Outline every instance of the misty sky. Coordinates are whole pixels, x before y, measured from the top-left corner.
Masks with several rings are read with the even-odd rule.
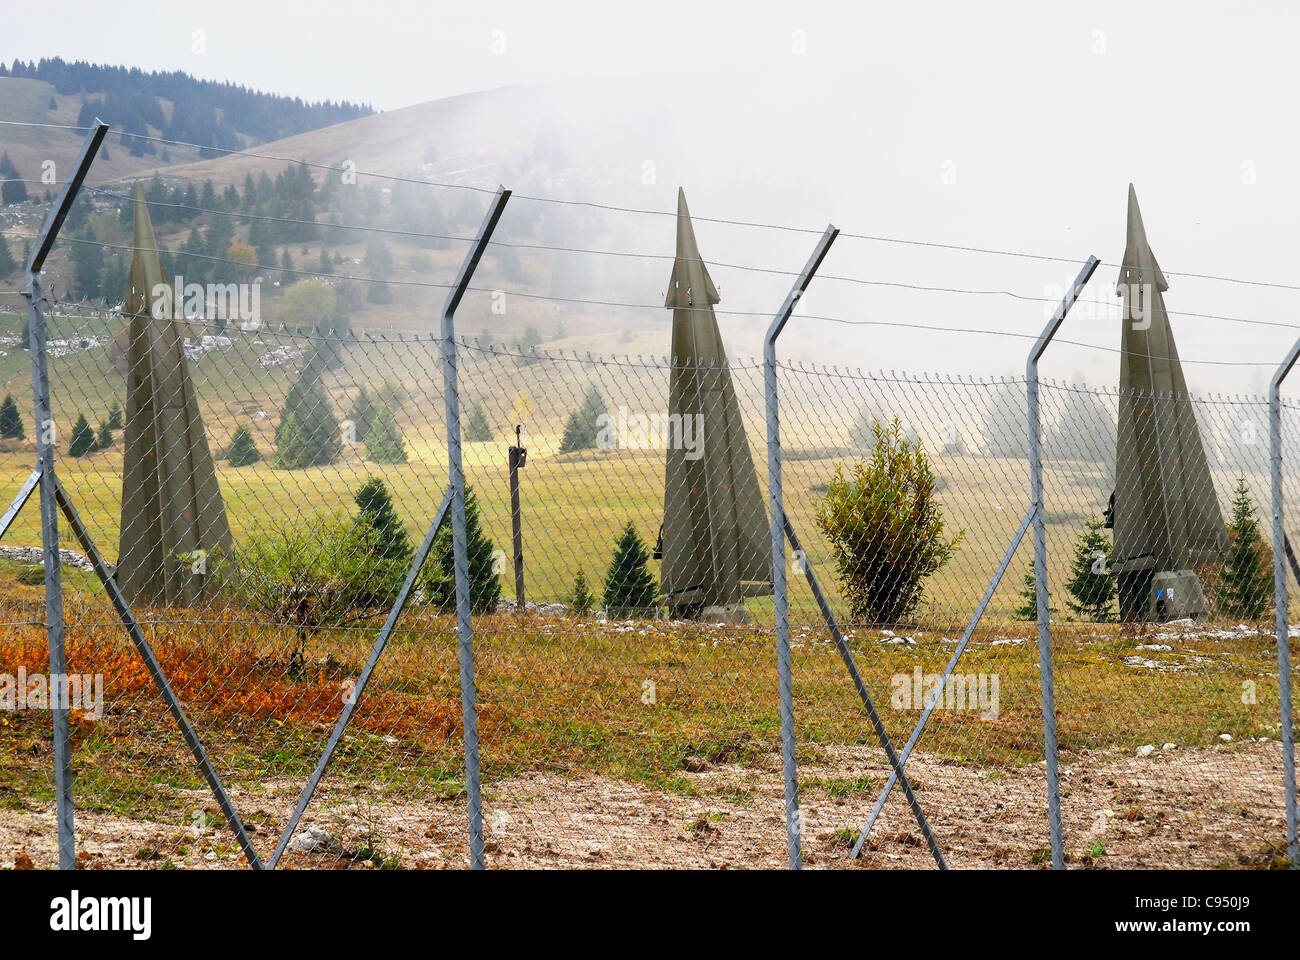
[[[0,38],[0,60],[48,55],[187,72],[310,99],[345,98],[388,110],[449,95],[516,84],[561,84],[588,91],[623,84],[652,100],[659,77],[700,136],[661,148],[687,188],[695,214],[821,227],[829,220],[849,232],[1118,262],[1123,250],[1126,187],[1135,182],[1154,251],[1166,273],[1191,272],[1297,284],[1292,238],[1300,197],[1300,128],[1290,118],[1300,40],[1296,10],[1282,3],[862,4],[266,2],[151,2],[10,4]],[[1030,296],[1058,295],[1077,267],[857,240],[841,240],[826,263],[826,272],[919,285],[1007,290]],[[982,372],[1022,370],[1027,341],[829,326],[810,320],[791,334],[859,367]],[[1014,299],[815,285],[808,312],[1037,333],[1044,307]],[[1187,368],[1197,389],[1256,391],[1298,331],[1173,316],[1183,358],[1263,365]],[[1170,276],[1169,309],[1300,325],[1300,292]],[[698,229],[704,257],[798,269],[812,246],[807,236],[730,238],[725,228]],[[1088,294],[1100,304],[1072,317],[1064,336],[1099,345],[1118,345],[1113,264],[1100,268]],[[1045,366],[1052,376],[1114,382],[1116,356],[1062,345]],[[649,196],[606,195],[583,198],[671,207],[675,184],[660,184]],[[636,124],[639,102],[634,98],[592,124]],[[755,188],[741,193],[726,175],[727,150]],[[744,136],[710,138],[714,119],[723,111]],[[193,53],[194,31],[203,31],[204,53]],[[692,170],[692,150],[710,159]],[[780,283],[760,295],[779,301]]]

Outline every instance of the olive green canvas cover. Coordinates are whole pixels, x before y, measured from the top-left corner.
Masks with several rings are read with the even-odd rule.
[[[1226,531],[1163,298],[1169,286],[1149,246],[1134,188],[1129,185],[1127,243],[1116,290],[1125,300],[1121,349],[1114,513],[1114,566],[1117,571],[1148,569],[1158,571],[1192,569],[1217,557],[1226,546]]]
[[[664,305],[673,311],[668,421],[689,424],[685,435],[694,440],[694,447],[672,442],[667,449],[661,581],[668,604],[672,608],[724,606],[740,603],[743,597],[771,594],[771,552],[768,522],[729,367],[713,307],[721,299],[700,255],[683,191],[679,190],[675,260]]]
[[[177,316],[178,305],[173,297],[155,297],[155,291],[172,283],[163,270],[141,183],[136,183],[134,193],[134,249],[125,304],[130,334],[127,358],[123,482],[117,582],[129,604],[149,607],[194,606],[213,595],[217,582],[213,567],[232,552],[231,534],[184,349],[186,326]]]

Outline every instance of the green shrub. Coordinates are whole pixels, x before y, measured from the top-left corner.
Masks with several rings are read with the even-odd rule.
[[[286,518],[254,535],[238,553],[237,565],[220,565],[217,569],[243,605],[278,622],[293,624],[303,630],[342,625],[381,612],[386,606],[370,587],[375,573],[375,557],[381,550],[377,531],[344,515],[324,514],[306,519]]]
[[[875,623],[895,623],[912,614],[922,601],[924,581],[948,563],[962,538],[961,530],[951,539],[946,539],[944,514],[935,498],[936,479],[920,442],[905,440],[899,419],[888,425],[873,423],[874,451],[870,459],[859,461],[850,469],[838,466],[816,517],[820,528],[831,543],[841,584],[854,620]]]

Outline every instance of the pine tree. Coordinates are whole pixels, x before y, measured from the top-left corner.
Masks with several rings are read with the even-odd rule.
[[[0,404],[0,438],[9,439],[24,439],[25,432],[19,410],[15,401],[11,394],[6,394],[2,404]]]
[[[384,304],[393,302],[392,290],[387,282],[393,272],[393,261],[391,251],[386,241],[380,236],[371,234],[367,239],[365,263],[374,282],[368,283],[368,300],[372,303]]]
[[[120,430],[123,426],[123,411],[120,402],[114,400],[113,404],[109,411],[107,422],[108,427],[113,430]]]
[[[617,539],[614,555],[608,569],[602,601],[612,617],[627,612],[643,612],[653,608],[657,594],[656,583],[648,568],[649,550],[630,521]]]
[[[272,462],[274,466],[287,469],[296,469],[333,463],[338,459],[341,449],[339,425],[332,411],[332,407],[319,379],[319,367],[310,361],[303,369],[287,396],[275,437],[277,450]]]
[[[101,423],[97,432],[96,447],[99,450],[105,450],[113,446],[114,442],[114,438],[111,431],[106,423]]]
[[[571,610],[575,613],[582,615],[589,613],[595,603],[595,597],[590,588],[589,582],[583,571],[579,571],[575,578],[572,590],[568,599]]]
[[[492,542],[482,531],[478,504],[472,489],[466,488],[466,520],[471,609],[476,615],[495,612],[501,593],[500,583],[496,568],[496,551]],[[455,611],[454,545],[452,539],[450,511],[447,512],[436,536],[426,589],[430,602],[441,612]]]
[[[1231,616],[1252,620],[1261,620],[1273,602],[1272,551],[1260,534],[1257,513],[1244,478],[1239,478],[1234,493],[1232,516],[1228,526],[1229,539],[1228,548],[1218,572],[1215,594],[1220,609]]]
[[[1110,568],[1112,557],[1111,543],[1105,532],[1103,518],[1093,517],[1087,520],[1084,529],[1076,540],[1075,551],[1066,587],[1070,597],[1067,602],[1073,612],[1101,622],[1113,618],[1116,592],[1116,579]]]
[[[370,428],[365,442],[366,448],[366,459],[372,462],[384,464],[395,464],[408,462],[402,435],[391,412],[387,406],[381,406],[376,414]]]
[[[391,496],[382,479],[371,476],[353,496],[359,510],[354,521],[363,548],[367,550],[365,582],[353,585],[359,590],[355,603],[362,607],[388,607],[394,602],[407,574],[414,552],[410,538],[394,507]]]
[[[356,519],[358,523],[375,532],[375,555],[384,559],[402,561],[409,564],[414,552],[410,537],[397,514],[390,494],[383,480],[378,477],[370,477],[354,495],[354,501],[359,509]]]
[[[1036,578],[1031,564],[1022,579],[1021,603],[1013,612],[1013,618],[1018,620],[1037,621]],[[1050,606],[1050,594],[1049,596],[1049,617],[1057,612],[1055,607]]]
[[[308,451],[308,444],[303,431],[299,426],[293,413],[286,413],[282,417],[276,432],[276,448],[271,461],[273,467],[280,469],[300,469],[310,465],[311,458]]]
[[[607,413],[604,402],[596,388],[592,386],[588,390],[579,409],[572,414],[566,423],[560,449],[561,453],[594,448],[600,429],[600,418]]]
[[[465,439],[469,442],[484,442],[493,440],[493,434],[484,407],[480,401],[472,407],[465,429]]]
[[[232,467],[241,467],[261,461],[262,457],[256,446],[254,439],[248,427],[240,425],[235,432],[226,453],[226,459]]]
[[[1022,589],[1020,593],[1020,605],[1013,610],[1013,619],[1028,621],[1033,621],[1037,619],[1036,600],[1036,579],[1031,566],[1022,577]]]
[[[375,414],[375,407],[364,385],[360,388],[348,418],[353,422],[355,439],[359,442],[367,439]]]
[[[0,278],[6,277],[12,273],[17,269],[18,265],[11,252],[7,242],[4,237],[0,234]]]
[[[21,175],[6,151],[0,158],[0,203],[5,205],[24,202],[28,199],[28,191]]]
[[[69,455],[75,457],[85,456],[95,450],[95,435],[83,413],[79,415],[73,429],[68,450]]]

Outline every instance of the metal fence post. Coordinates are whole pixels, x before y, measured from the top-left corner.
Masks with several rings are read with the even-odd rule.
[[[484,868],[481,791],[477,723],[471,601],[468,560],[465,484],[462,459],[457,357],[455,340],[454,315],[510,197],[510,191],[500,187],[460,270],[443,308],[441,327],[446,426],[449,464],[458,641],[459,678],[462,706],[464,748],[465,752],[469,842],[472,869]]]
[[[829,225],[770,326],[764,344],[764,373],[767,437],[770,528],[780,710],[780,721],[788,858],[790,869],[799,869],[801,865],[801,844],[798,803],[788,608],[788,586],[785,565],[785,541],[779,422],[778,384],[775,347],[777,339],[839,232],[833,225]]]
[[[1045,516],[1043,489],[1039,400],[1038,361],[1099,264],[1098,258],[1090,256],[1030,352],[1027,364],[1028,449],[1031,489],[1031,509],[1035,510],[1033,533],[1037,631],[1040,667],[1040,691],[1043,719],[1045,764],[1048,789],[1048,809],[1052,867],[1058,870],[1065,869],[1060,804],[1058,756],[1047,574]]]
[[[67,668],[58,530],[58,506],[55,483],[54,426],[51,409],[41,271],[109,127],[97,120],[84,143],[73,173],[46,219],[27,268],[28,276],[24,295],[27,300],[37,454],[37,470],[41,474],[40,501],[45,593],[45,604],[51,687],[61,681],[66,691]],[[68,704],[65,697],[52,697],[54,755],[59,869],[75,869],[75,844]]]
[[[523,614],[526,608],[524,574],[524,564],[522,530],[522,518],[520,496],[519,471],[526,462],[527,451],[522,442],[522,425],[517,424],[515,429],[516,435],[516,444],[508,448],[508,466],[511,509],[513,562],[515,585],[516,607],[518,613]]]
[[[1270,455],[1270,473],[1272,497],[1272,531],[1277,650],[1286,824],[1286,837],[1288,856],[1292,869],[1300,868],[1300,839],[1297,832],[1297,810],[1291,669],[1289,645],[1289,610],[1284,553],[1291,554],[1283,525],[1283,510],[1280,387],[1300,355],[1300,340],[1297,340],[1272,378],[1269,391]]]

